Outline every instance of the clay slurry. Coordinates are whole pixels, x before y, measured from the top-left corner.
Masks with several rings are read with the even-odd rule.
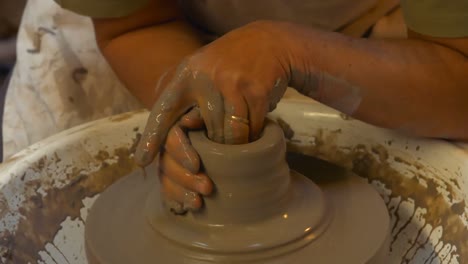
[[[243,263],[247,262],[276,264],[283,263],[308,263],[312,258],[319,263],[383,263],[388,247],[389,218],[385,205],[373,188],[357,176],[345,170],[333,171],[334,175],[322,175],[330,180],[318,186],[302,175],[289,172],[285,159],[285,144],[281,129],[271,121],[265,128],[265,132],[259,140],[245,145],[221,145],[208,140],[203,132],[191,136],[207,172],[212,178],[218,190],[216,195],[206,200],[206,208],[199,213],[190,212],[183,216],[170,213],[161,202],[157,177],[142,177],[140,169],[120,180],[101,194],[89,212],[85,229],[86,252],[91,263],[119,264],[128,263],[194,263]],[[157,171],[154,165],[148,169],[148,175],[154,175]],[[315,174],[330,173],[316,169]],[[232,174],[222,173],[229,167]]]

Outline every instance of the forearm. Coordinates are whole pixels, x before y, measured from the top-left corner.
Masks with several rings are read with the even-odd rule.
[[[170,69],[175,66],[186,56],[194,52],[204,44],[198,34],[188,23],[184,21],[176,7],[171,5],[162,6],[156,6],[158,1],[154,3],[137,14],[122,19],[102,20],[94,20],[95,29],[98,43],[104,56],[111,66],[118,77],[124,84],[147,108],[151,108],[159,93],[156,88],[159,79]]]
[[[381,126],[400,130],[421,136],[450,138],[455,139],[468,139],[468,104],[466,100],[468,96],[468,60],[464,54],[454,49],[428,41],[414,39],[398,40],[372,40],[351,38],[335,33],[323,32],[284,24],[288,31],[287,43],[291,64],[291,84],[304,93],[324,103],[366,122]]]

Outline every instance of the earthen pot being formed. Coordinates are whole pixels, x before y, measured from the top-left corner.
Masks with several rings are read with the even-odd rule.
[[[204,131],[190,132],[190,140],[200,155],[204,170],[216,185],[213,195],[204,198],[204,206],[202,210],[181,215],[173,214],[161,200],[156,165],[147,168],[147,177],[139,170],[118,181],[101,194],[91,209],[87,218],[85,234],[86,252],[90,263],[109,264],[137,263],[141,264],[152,263],[190,264],[213,263],[311,263],[385,263],[389,239],[389,217],[384,202],[372,187],[364,180],[349,172],[338,175],[329,175],[330,180],[319,186],[303,175],[290,171],[285,159],[286,148],[282,130],[275,122],[267,121],[261,139],[251,143],[240,145],[224,145],[209,141]]]

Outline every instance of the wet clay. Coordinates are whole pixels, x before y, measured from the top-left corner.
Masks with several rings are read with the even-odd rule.
[[[207,138],[204,132],[190,133],[191,141],[199,153],[205,170],[216,185],[215,194],[205,198],[205,207],[199,212],[190,212],[184,215],[173,215],[160,200],[158,177],[143,177],[141,171],[136,171],[120,180],[101,194],[90,211],[87,219],[85,233],[86,252],[90,263],[114,264],[127,263],[244,263],[248,261],[258,263],[308,263],[312,260],[318,263],[384,263],[389,241],[389,218],[385,205],[377,193],[364,180],[345,170],[318,170],[313,173],[329,179],[317,185],[299,173],[290,172],[285,159],[285,143],[281,129],[274,122],[268,122],[260,139],[245,145],[226,145],[214,143]],[[154,175],[157,170],[155,164],[147,168],[149,175]]]
[[[455,201],[451,195],[458,192],[452,188],[459,183],[443,182],[434,173],[428,165],[415,160],[408,162],[407,158],[396,156],[392,157],[383,144],[377,144],[370,146],[359,144],[352,147],[338,147],[337,141],[341,130],[329,131],[319,129],[314,136],[315,142],[313,146],[301,146],[300,142],[288,142],[288,150],[297,153],[303,153],[302,158],[297,156],[289,161],[291,166],[307,175],[314,171],[307,168],[310,158],[305,156],[317,157],[333,164],[340,164],[361,176],[367,178],[369,182],[380,182],[389,189],[392,193],[384,195],[388,209],[394,219],[391,229],[392,241],[390,247],[392,254],[391,263],[420,263],[432,263],[434,259],[447,260],[449,264],[468,259],[468,230],[464,224],[463,215],[466,209],[458,211],[457,208],[466,208],[465,201]],[[412,166],[416,169],[412,178],[400,172],[391,165],[392,161]],[[416,209],[409,210],[407,217],[401,211],[407,201],[414,202],[415,207],[426,211],[422,216],[418,215]],[[437,229],[444,227],[436,243],[430,237],[438,232]],[[410,229],[418,219],[423,219],[423,223],[415,229]],[[431,252],[422,258],[418,259],[427,248],[431,248]],[[442,192],[447,192],[450,199],[445,199]],[[449,249],[450,254],[443,254],[442,249]],[[384,144],[391,145],[395,142],[390,140]],[[397,247],[405,245],[402,251]]]
[[[16,232],[2,232],[0,239],[0,263],[38,263],[39,251],[44,250],[46,244],[51,242],[53,238],[62,227],[61,223],[68,218],[73,219],[80,219],[80,211],[83,207],[83,199],[100,193],[107,187],[124,175],[128,175],[137,168],[133,161],[132,151],[133,147],[116,149],[112,152],[102,151],[92,159],[96,162],[101,163],[100,169],[90,174],[74,168],[65,176],[70,179],[68,184],[62,188],[54,188],[55,181],[39,180],[28,181],[25,177],[26,173],[21,176],[21,180],[33,193],[19,210],[22,216]],[[46,173],[43,169],[51,164],[61,162],[56,153],[51,157],[42,157],[31,169],[37,173]],[[104,161],[109,156],[117,158],[117,163],[109,164]],[[48,188],[46,196],[41,192],[40,188]],[[0,207],[0,212],[9,212],[8,208]]]
[[[291,249],[307,243],[310,239],[299,239],[311,234],[316,238],[327,227],[330,212],[326,210],[325,199],[321,190],[312,182],[297,174],[291,175],[285,159],[286,147],[281,129],[273,122],[265,127],[263,138],[246,145],[228,145],[215,143],[208,139],[203,132],[189,134],[191,141],[198,152],[205,171],[216,185],[214,194],[204,199],[205,209],[182,216],[175,216],[155,209],[160,207],[159,194],[157,190],[149,197],[146,207],[147,217],[154,230],[169,239],[183,245],[213,252],[236,253],[243,253],[269,249],[293,242],[298,242]],[[277,230],[284,230],[283,234],[277,236]],[[314,204],[313,208],[309,207],[311,200]]]

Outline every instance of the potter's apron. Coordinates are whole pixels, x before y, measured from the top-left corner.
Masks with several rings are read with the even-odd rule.
[[[44,138],[68,128],[99,118],[137,109],[141,107],[118,80],[99,52],[95,43],[91,20],[62,9],[51,0],[29,0],[24,13],[18,37],[17,50],[17,61],[6,94],[2,121],[3,143],[3,159],[7,158],[18,151]],[[239,1],[195,0],[191,1],[179,0],[192,21],[207,31],[220,35],[234,28],[254,20],[261,19],[287,20],[328,30],[340,30],[354,36],[361,36],[373,23],[398,4],[396,0],[369,0],[351,1],[345,0],[313,1],[299,0]]]
[[[192,22],[206,32],[211,33],[215,36],[219,36],[229,31],[256,20],[275,20],[288,21],[318,28],[329,31],[339,31],[352,36],[360,37],[373,25],[381,18],[391,11],[399,6],[399,0],[361,0],[357,1],[341,0],[330,0],[326,1],[310,0],[264,0],[250,1],[228,0],[223,1],[215,0],[178,0],[187,15]]]

